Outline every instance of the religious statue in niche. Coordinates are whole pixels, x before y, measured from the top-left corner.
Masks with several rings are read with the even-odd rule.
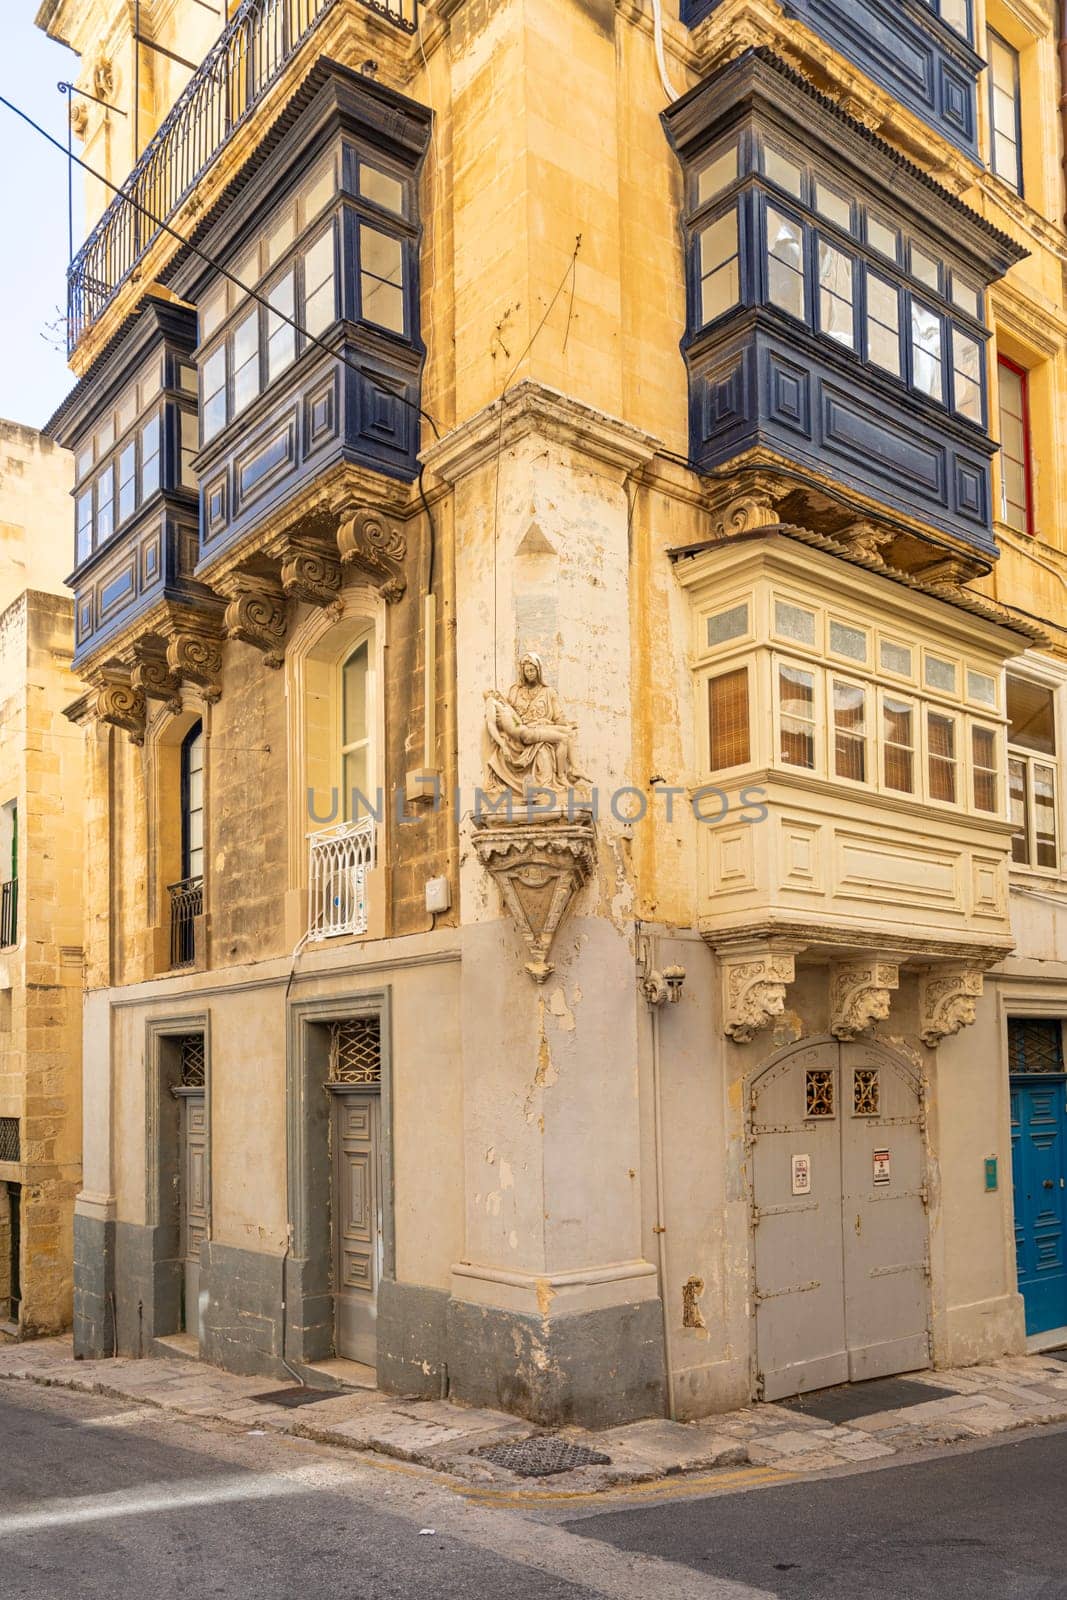
[[[558,694],[544,682],[543,662],[535,652],[526,652],[519,661],[519,680],[510,688],[506,697],[496,689],[485,691],[487,744],[485,785],[488,794],[497,794],[506,789],[524,799],[531,791],[543,791],[563,798],[590,784],[590,779],[578,770],[574,747],[578,726],[565,718]]]

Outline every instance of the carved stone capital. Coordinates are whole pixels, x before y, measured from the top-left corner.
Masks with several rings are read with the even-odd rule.
[[[340,608],[341,562],[336,554],[316,543],[291,538],[288,542],[281,568],[281,587],[287,598],[323,607]]]
[[[337,531],[337,544],[342,566],[354,568],[366,575],[378,588],[387,602],[394,603],[403,597],[407,582],[403,567],[407,552],[407,542],[399,524],[372,507],[359,507],[343,512]]]
[[[932,968],[920,978],[920,1034],[926,1047],[933,1048],[944,1038],[975,1022],[977,1003],[983,992],[983,973],[980,967],[959,964]]]
[[[224,591],[228,599],[222,629],[226,638],[240,640],[261,651],[268,667],[279,668],[283,665],[287,622],[286,595],[277,579],[248,573],[236,573],[227,581]]]
[[[172,671],[167,659],[166,645],[162,640],[147,639],[138,641],[134,646],[131,664],[131,677],[133,685],[148,699],[154,699],[166,702],[168,709],[175,714],[181,710],[180,677]]]
[[[899,987],[899,969],[895,963],[870,959],[831,965],[830,974],[830,1032],[839,1040],[848,1041],[867,1031],[877,1021],[885,1021],[889,1015],[892,991]]]
[[[107,723],[127,731],[133,744],[140,745],[145,741],[146,705],[144,693],[134,686],[129,677],[122,674],[108,671],[95,676],[87,699],[89,715],[99,721]]]
[[[169,669],[174,675],[197,685],[201,690],[205,699],[212,703],[218,700],[221,694],[222,657],[218,638],[214,632],[187,627],[178,629],[167,639],[166,658]]]
[[[769,948],[722,957],[723,1028],[726,1036],[738,1043],[748,1043],[785,1011],[786,988],[795,978],[794,954]]]
[[[563,814],[526,821],[499,822],[489,818],[475,818],[472,842],[478,858],[497,883],[505,906],[518,927],[530,956],[524,967],[536,983],[544,983],[555,968],[548,959],[556,934],[579,889],[594,870],[596,859],[595,824],[590,816],[579,814],[572,818]]]

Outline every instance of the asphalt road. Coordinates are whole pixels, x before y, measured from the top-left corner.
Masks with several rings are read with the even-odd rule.
[[[1006,1443],[903,1465],[702,1500],[677,1500],[649,1507],[593,1515],[565,1525],[588,1538],[645,1556],[663,1556],[692,1570],[728,1578],[785,1600],[1040,1600],[1067,1598],[1067,1430],[1042,1430]]]
[[[1067,1600],[1067,1430],[1046,1430],[976,1452],[953,1452],[907,1465],[738,1492],[713,1493],[681,1478],[628,1501],[540,1502],[517,1485],[506,1506],[473,1499],[414,1467],[300,1440],[187,1419],[120,1401],[0,1381],[0,1600],[439,1600],[767,1600],[954,1599],[957,1595],[992,1600]]]

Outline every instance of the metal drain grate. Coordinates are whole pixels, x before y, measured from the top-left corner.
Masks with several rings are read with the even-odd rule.
[[[480,1456],[523,1477],[542,1477],[570,1471],[582,1467],[611,1464],[611,1457],[555,1436],[536,1436],[521,1441],[497,1444],[478,1451]]]
[[[326,1400],[339,1398],[344,1391],[330,1389],[291,1387],[252,1396],[249,1400],[259,1403],[267,1403],[291,1408]]]

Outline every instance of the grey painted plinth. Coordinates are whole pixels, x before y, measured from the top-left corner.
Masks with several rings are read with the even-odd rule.
[[[448,1353],[450,1397],[464,1403],[503,1409],[545,1426],[573,1424],[596,1429],[665,1414],[665,1372],[661,1302],[657,1299],[560,1317],[546,1321],[452,1298],[448,1306]]]
[[[116,1354],[113,1314],[114,1283],[115,1222],[74,1214],[73,1307],[73,1340],[75,1357],[79,1359],[99,1359]]]
[[[175,1333],[180,1329],[183,1264],[175,1255],[175,1229],[164,1226],[146,1226],[120,1221],[115,1224],[115,1293],[117,1317],[117,1354],[141,1357],[150,1354],[154,1338]]]
[[[449,1391],[448,1343],[448,1291],[383,1279],[379,1285],[377,1309],[377,1375],[379,1386],[387,1392],[422,1398],[443,1398]]]
[[[200,1276],[202,1315],[200,1358],[235,1374],[285,1376],[287,1372],[282,1360],[282,1285],[283,1257],[273,1254],[248,1251],[206,1240],[201,1249]]]

